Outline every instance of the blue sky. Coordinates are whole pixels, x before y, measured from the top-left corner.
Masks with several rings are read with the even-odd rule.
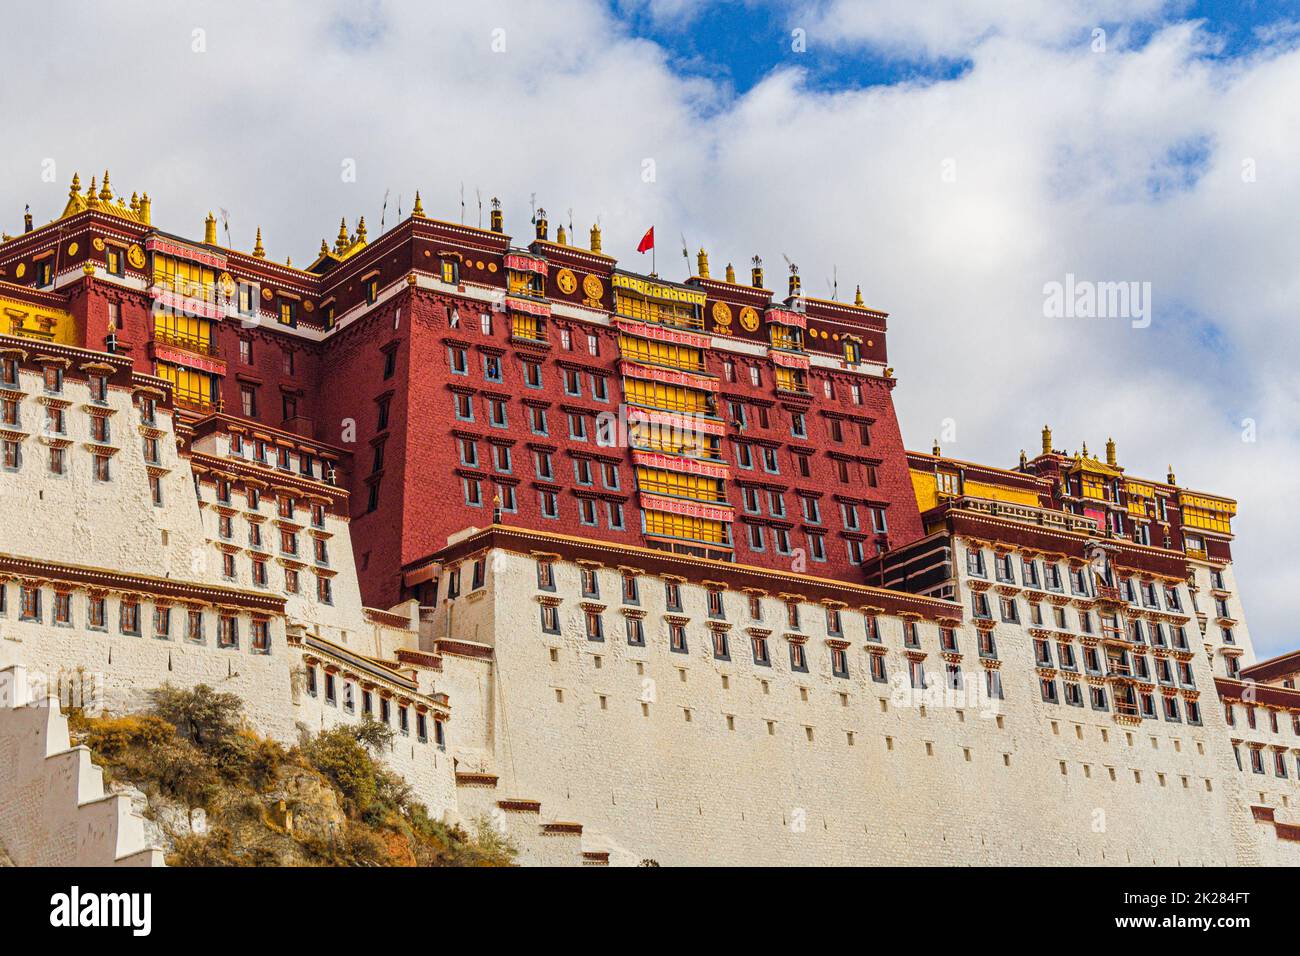
[[[674,70],[729,84],[737,96],[750,90],[774,69],[797,65],[807,70],[810,88],[833,91],[907,82],[952,79],[971,66],[970,58],[959,56],[932,57],[899,55],[866,46],[836,49],[815,34],[809,37],[808,49],[812,56],[798,57],[790,51],[791,31],[800,24],[806,6],[759,0],[727,0],[706,4],[678,16],[656,16],[653,6],[639,0],[609,0],[610,11],[636,36],[651,40],[669,52]],[[1244,55],[1259,47],[1258,30],[1300,16],[1300,3],[1295,0],[1198,0],[1170,5],[1157,17],[1128,23],[1134,42],[1141,42],[1160,26],[1174,20],[1202,19],[1223,45],[1217,56],[1230,58]],[[1121,25],[1115,20],[1100,20],[1097,25],[1110,31]],[[1087,39],[1092,30],[1084,28],[1080,35]]]

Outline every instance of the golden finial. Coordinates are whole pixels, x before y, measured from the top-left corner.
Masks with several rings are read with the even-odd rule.
[[[110,187],[109,172],[106,168],[104,175],[102,187],[99,193],[99,198],[105,203],[111,202],[112,197],[112,192]]]
[[[726,265],[725,278],[727,283],[735,284],[736,278],[734,267],[730,262]]]
[[[1176,477],[1171,464],[1168,465],[1167,478],[1167,483],[1170,485],[1177,485]]]
[[[138,213],[140,208],[139,198],[137,193],[133,191],[130,201],[129,208],[134,213]]]
[[[216,220],[214,214],[210,211],[205,220],[204,243],[210,245],[216,245],[217,241]]]
[[[855,305],[859,307],[865,306],[861,290],[860,284],[856,286]]]
[[[412,211],[412,216],[416,218],[424,218],[425,215],[420,194],[421,193],[417,190],[415,197],[414,207]]]
[[[358,221],[357,234],[357,241],[364,242],[367,234],[364,216],[361,216]]]
[[[936,438],[933,443],[932,452],[932,456],[937,457],[941,457],[941,448]]]
[[[320,251],[319,255],[324,256],[329,253],[329,248],[326,240],[322,237]]]
[[[709,277],[709,266],[707,253],[702,246],[697,253],[697,274],[701,277]]]
[[[69,197],[70,200],[79,196],[80,192],[80,184],[79,173],[75,172],[71,183]]]
[[[139,209],[139,213],[142,221],[146,225],[150,224],[151,214],[151,199],[146,191],[141,197]]]
[[[590,231],[590,250],[597,253],[601,253],[601,232],[599,224],[593,224]]]
[[[492,197],[490,205],[491,206],[490,217],[490,230],[497,233],[503,233],[504,229],[503,222],[503,213],[501,203],[498,197]]]
[[[98,196],[96,190],[96,178],[93,176],[86,195],[85,200],[87,208],[94,208],[98,206],[99,202]]]
[[[255,258],[265,258],[266,253],[263,244],[261,231],[259,226],[256,233],[255,245],[252,254]]]
[[[1022,470],[1027,467],[1027,456],[1025,450],[1021,448],[1019,459],[1019,466]]]
[[[557,227],[557,235],[556,242],[560,245],[567,245],[567,236],[565,228],[562,224]]]
[[[1106,445],[1106,462],[1112,468],[1117,467],[1117,460],[1116,445],[1113,438],[1108,438]]]
[[[1050,455],[1052,452],[1052,433],[1049,426],[1044,425],[1041,432],[1042,446],[1042,455]]]
[[[286,256],[285,266],[292,267],[292,261],[291,256]]]

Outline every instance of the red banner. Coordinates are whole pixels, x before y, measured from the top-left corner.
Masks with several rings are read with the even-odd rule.
[[[729,466],[725,463],[716,463],[662,453],[645,452],[633,450],[632,455],[634,465],[726,480],[729,475]]]
[[[765,313],[767,323],[777,323],[802,329],[806,329],[806,318],[803,314],[784,309],[770,308]]]
[[[510,253],[505,256],[505,264],[508,269],[526,272],[531,272],[545,276],[548,274],[548,263],[544,260],[518,253]]]
[[[146,240],[145,245],[146,250],[182,259],[217,268],[224,269],[227,264],[226,256],[172,241],[154,237]]]
[[[735,513],[732,508],[687,501],[641,492],[640,501],[643,508],[680,515],[724,522],[733,522]]]
[[[551,317],[551,307],[549,303],[511,297],[505,298],[508,310],[522,312],[547,318]]]
[[[772,349],[769,354],[774,363],[784,367],[806,371],[810,369],[810,360],[808,356]]]
[[[711,340],[709,336],[666,328],[662,326],[646,323],[637,323],[617,319],[614,324],[619,331],[650,340],[702,349],[711,348]]]
[[[622,370],[624,375],[671,385],[709,392],[718,392],[718,380],[691,373],[638,365],[627,359],[622,359]]]
[[[185,350],[160,344],[154,342],[154,355],[157,360],[213,374],[224,375],[226,371],[226,365],[223,360],[199,355]]]

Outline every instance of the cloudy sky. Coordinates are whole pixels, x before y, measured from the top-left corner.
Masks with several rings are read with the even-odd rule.
[[[532,199],[581,235],[599,218],[608,252],[646,269],[633,247],[647,225],[656,224],[662,275],[685,277],[680,240],[709,249],[715,270],[760,254],[778,283],[784,254],[799,264],[809,294],[849,296],[859,282],[868,302],[891,313],[890,357],[900,380],[896,400],[909,446],[926,449],[939,436],[947,453],[1010,467],[1049,422],[1059,447],[1100,449],[1112,435],[1130,472],[1161,477],[1170,463],[1182,484],[1239,498],[1237,571],[1256,645],[1264,655],[1300,645],[1287,614],[1300,521],[1291,500],[1300,459],[1300,399],[1291,363],[1300,352],[1300,12],[1293,3],[1132,0],[730,0],[556,0],[455,4],[386,2],[97,4],[48,2],[14,8],[0,42],[5,148],[0,154],[0,227],[18,232],[25,202],[42,222],[59,212],[72,174],[110,171],[116,189],[149,191],[157,224],[197,238],[208,209],[229,209],[232,244],[248,249],[259,224],[270,256],[307,263],[345,215],[378,231],[386,192],[388,225],[419,188],[429,215],[456,220],[478,223],[477,195],[503,198],[508,232],[527,237]],[[1151,283],[1151,320],[1044,317],[1044,286],[1070,275],[1086,281]]]

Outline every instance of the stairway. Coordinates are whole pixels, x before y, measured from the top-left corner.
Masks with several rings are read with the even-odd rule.
[[[57,697],[32,700],[26,670],[21,664],[0,669],[0,842],[16,866],[164,866],[161,849],[147,845],[143,820],[125,795],[109,795],[104,792],[102,771],[92,763],[90,750],[83,745],[71,746],[66,718],[61,712]]]

